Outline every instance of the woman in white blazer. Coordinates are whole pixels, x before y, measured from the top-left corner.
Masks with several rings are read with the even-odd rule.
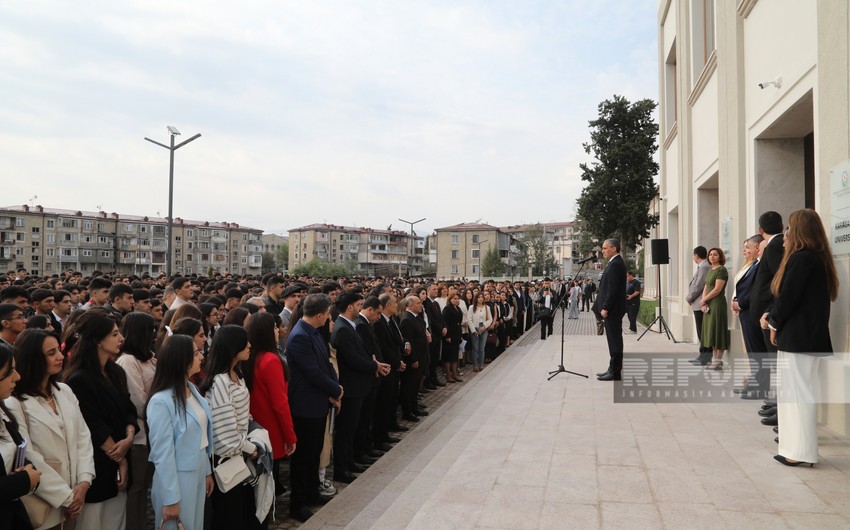
[[[17,369],[21,376],[13,395],[4,402],[18,423],[20,433],[29,441],[28,456],[36,468],[42,471],[41,484],[35,494],[54,508],[39,528],[48,529],[60,526],[64,520],[76,518],[83,510],[87,491],[95,477],[95,469],[90,431],[81,413],[77,398],[67,385],[56,381],[63,367],[64,357],[55,336],[41,329],[26,329],[15,341],[15,353]]]
[[[178,519],[186,530],[204,529],[204,511],[205,497],[211,494],[214,486],[210,462],[213,445],[212,417],[209,406],[189,378],[200,371],[204,353],[196,347],[190,336],[174,335],[167,338],[157,357],[157,365],[147,409],[150,460],[155,467],[151,497],[155,518],[155,527],[176,529]]]

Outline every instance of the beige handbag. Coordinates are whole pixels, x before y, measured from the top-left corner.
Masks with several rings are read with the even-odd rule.
[[[220,491],[226,493],[246,480],[251,478],[251,473],[241,454],[225,458],[219,461],[219,463],[214,469],[214,477]]]
[[[177,530],[185,530],[185,528],[178,516],[176,522],[177,526]],[[166,522],[165,520],[162,520],[159,526],[159,530],[163,530]]]
[[[37,528],[44,524],[53,509],[51,505],[33,493],[32,493],[20,498],[25,507],[33,528]]]

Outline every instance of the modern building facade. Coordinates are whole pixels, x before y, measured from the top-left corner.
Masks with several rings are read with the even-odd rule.
[[[504,276],[512,276],[519,272],[515,270],[514,241],[512,235],[497,227],[486,224],[476,223],[463,223],[436,229],[434,238],[436,251],[436,278],[481,278],[481,263],[488,252],[492,249],[496,249],[505,267]]]
[[[166,218],[99,212],[87,212],[24,205],[0,208],[0,270],[25,269],[34,274],[53,274],[68,269],[89,273],[95,270],[125,274],[157,274],[166,270],[167,237],[168,223]],[[174,218],[172,271],[179,274],[206,274],[210,271],[237,274],[259,274],[262,262],[260,239],[262,231],[230,223],[218,223]]]
[[[792,211],[806,207],[817,209],[833,242],[841,286],[840,298],[833,304],[830,326],[835,351],[848,352],[848,308],[850,304],[850,252],[848,228],[850,154],[850,3],[845,1],[755,0],[660,0],[658,13],[660,104],[660,237],[668,239],[672,263],[663,267],[664,301],[674,335],[696,340],[693,317],[684,297],[693,272],[692,249],[698,245],[724,249],[731,278],[742,264],[740,248],[744,240],[757,232],[757,219],[762,212],[775,209],[785,220]],[[841,431],[850,432],[850,407],[825,407],[822,418]],[[735,319],[731,319],[734,356],[744,351]],[[840,376],[845,388],[850,377],[850,369]],[[839,354],[843,361],[848,361],[846,352]]]
[[[398,230],[386,230],[358,227],[352,227],[322,223],[308,225],[289,230],[289,265],[290,269],[310,262],[315,259],[328,263],[343,265],[350,264],[365,274],[378,276],[417,275],[421,273],[425,256],[425,242],[423,238]]]

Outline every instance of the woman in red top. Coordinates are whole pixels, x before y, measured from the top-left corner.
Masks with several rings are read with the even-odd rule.
[[[250,317],[247,325],[250,347],[250,357],[245,363],[243,373],[246,385],[250,392],[250,410],[252,418],[268,431],[272,446],[276,495],[284,493],[285,489],[279,480],[279,468],[281,460],[295,451],[296,445],[296,438],[289,406],[286,364],[278,353],[278,327],[275,321],[275,316],[266,312],[258,312]]]

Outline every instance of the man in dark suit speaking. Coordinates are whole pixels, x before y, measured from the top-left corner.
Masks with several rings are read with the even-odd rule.
[[[605,381],[620,380],[623,358],[622,320],[626,309],[626,268],[624,260],[620,255],[620,242],[616,239],[606,239],[602,246],[602,256],[608,260],[600,282],[599,293],[593,305],[593,311],[604,319],[604,325],[610,358],[608,371],[597,374],[598,380]]]

